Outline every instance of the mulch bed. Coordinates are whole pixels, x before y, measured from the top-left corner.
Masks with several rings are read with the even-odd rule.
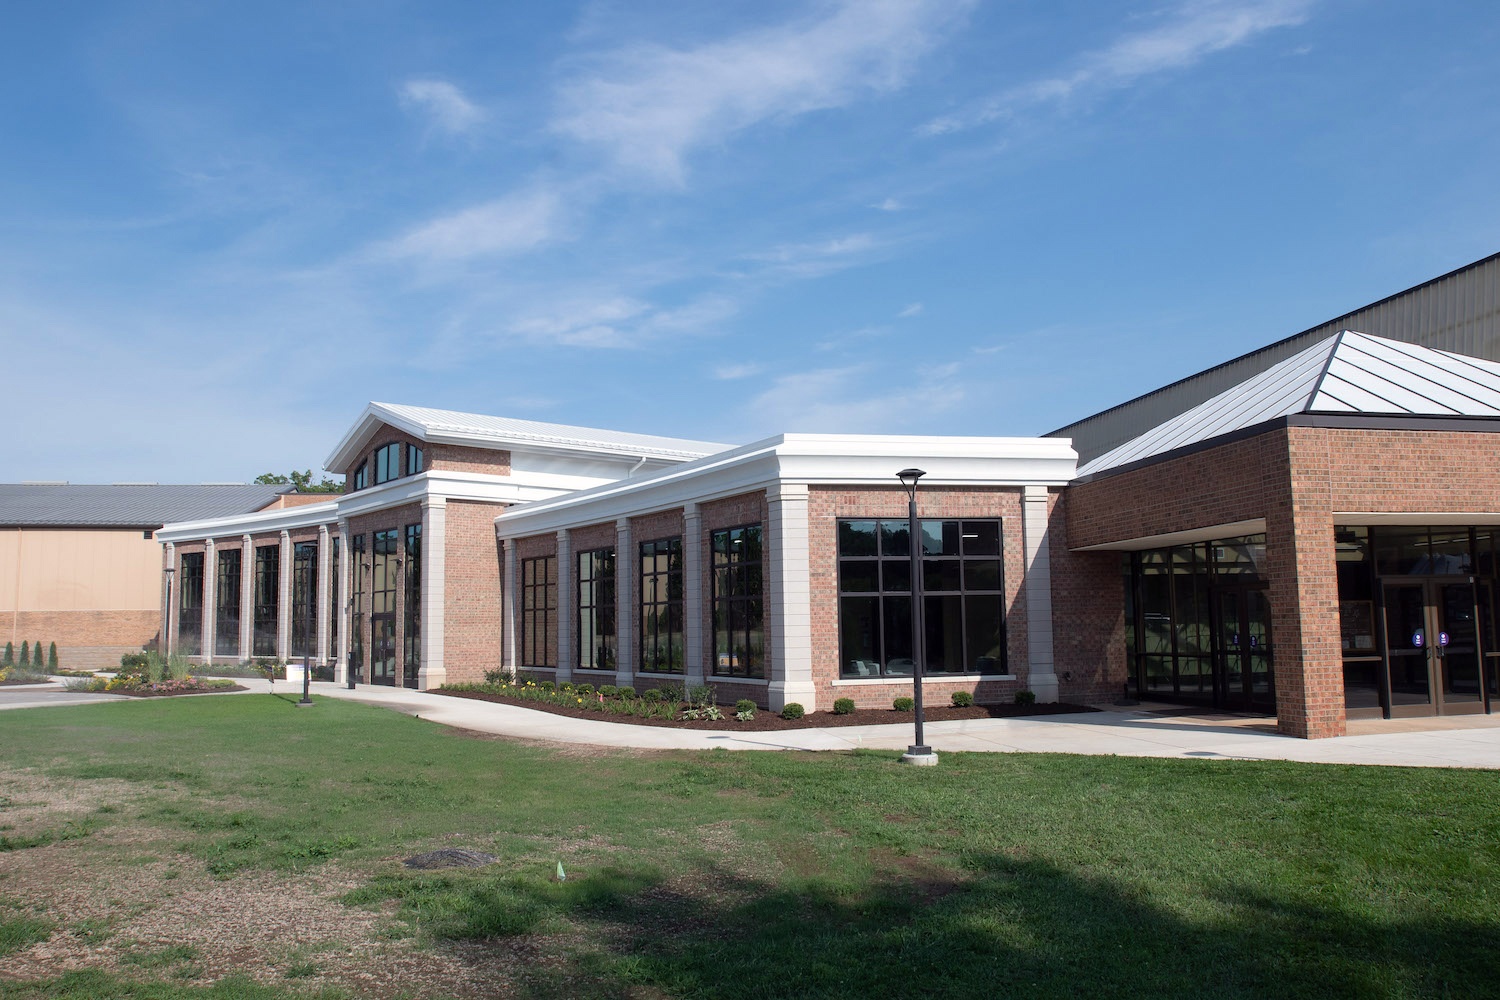
[[[229,687],[193,690],[165,691],[118,689],[106,693],[123,695],[136,698],[174,697],[189,695],[227,693],[250,690],[243,686],[237,684]]]
[[[870,725],[913,724],[914,712],[899,712],[892,709],[858,709],[843,716],[828,712],[812,712],[797,720],[787,720],[774,713],[758,710],[755,718],[748,722],[735,721],[732,708],[720,706],[726,717],[721,721],[685,721],[610,714],[594,710],[520,699],[483,692],[436,690],[427,693],[512,705],[569,717],[635,725],[694,730],[768,731]],[[929,706],[924,708],[924,721],[929,722],[991,718],[1015,718],[1093,712],[1098,710],[1090,707],[1063,703],[1024,705],[977,705],[965,708],[946,706]]]

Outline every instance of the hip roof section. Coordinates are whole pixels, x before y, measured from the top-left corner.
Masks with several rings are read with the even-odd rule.
[[[230,485],[83,484],[0,484],[0,527],[85,527],[156,528],[169,522],[233,516],[261,510],[291,488],[285,485],[248,484]]]

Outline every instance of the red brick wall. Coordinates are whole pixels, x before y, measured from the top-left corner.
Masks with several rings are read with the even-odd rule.
[[[128,610],[23,611],[0,611],[0,646],[13,640],[17,659],[23,641],[40,645],[44,663],[49,644],[57,643],[60,669],[117,669],[121,653],[136,651],[157,640],[161,628],[160,614],[154,611]]]
[[[1124,578],[1122,574],[1122,555],[1117,552],[1074,552],[1069,547],[1067,519],[1068,493],[1051,495],[1049,517],[1054,656],[1060,701],[1087,704],[1113,701],[1121,695],[1127,675],[1124,627]]]
[[[817,704],[804,706],[810,710],[827,710],[838,697],[849,697],[860,707],[889,707],[894,697],[911,695],[914,684],[909,680],[870,684],[834,685],[840,674],[837,565],[837,519],[855,517],[906,518],[908,511],[907,493],[899,487],[812,487],[809,492],[809,525],[813,676]],[[928,704],[945,706],[954,690],[974,692],[977,701],[1004,702],[1012,700],[1015,691],[1028,686],[1028,651],[1025,601],[1023,592],[1024,552],[1020,488],[976,488],[922,489],[918,494],[918,515],[922,518],[1001,518],[1007,639],[1007,668],[1016,680],[963,680],[925,683],[924,695]]]
[[[482,682],[484,672],[501,665],[501,560],[493,522],[504,505],[449,500],[446,505],[444,662],[449,683]]]

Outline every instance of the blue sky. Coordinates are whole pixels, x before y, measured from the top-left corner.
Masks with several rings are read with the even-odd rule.
[[[783,431],[1039,434],[1500,249],[1500,9],[1485,1],[1426,4],[1348,0],[1193,0],[1160,4],[939,0],[574,3],[22,3],[0,11],[0,338],[11,432],[0,439],[8,479],[244,481],[265,470],[316,467],[371,398],[737,443]]]

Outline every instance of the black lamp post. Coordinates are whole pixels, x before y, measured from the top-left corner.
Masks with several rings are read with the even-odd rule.
[[[925,636],[921,532],[917,513],[916,494],[918,482],[925,474],[923,470],[907,467],[896,474],[907,490],[909,499],[908,522],[912,607],[914,700],[915,716],[915,742],[901,758],[903,762],[921,765],[936,765],[937,756],[929,745],[925,744],[923,731],[924,719],[923,684],[925,657]]]
[[[169,660],[171,655],[171,625],[173,594],[172,584],[176,567],[169,566],[164,569],[166,581],[166,610],[163,636],[161,645],[164,659]]]

